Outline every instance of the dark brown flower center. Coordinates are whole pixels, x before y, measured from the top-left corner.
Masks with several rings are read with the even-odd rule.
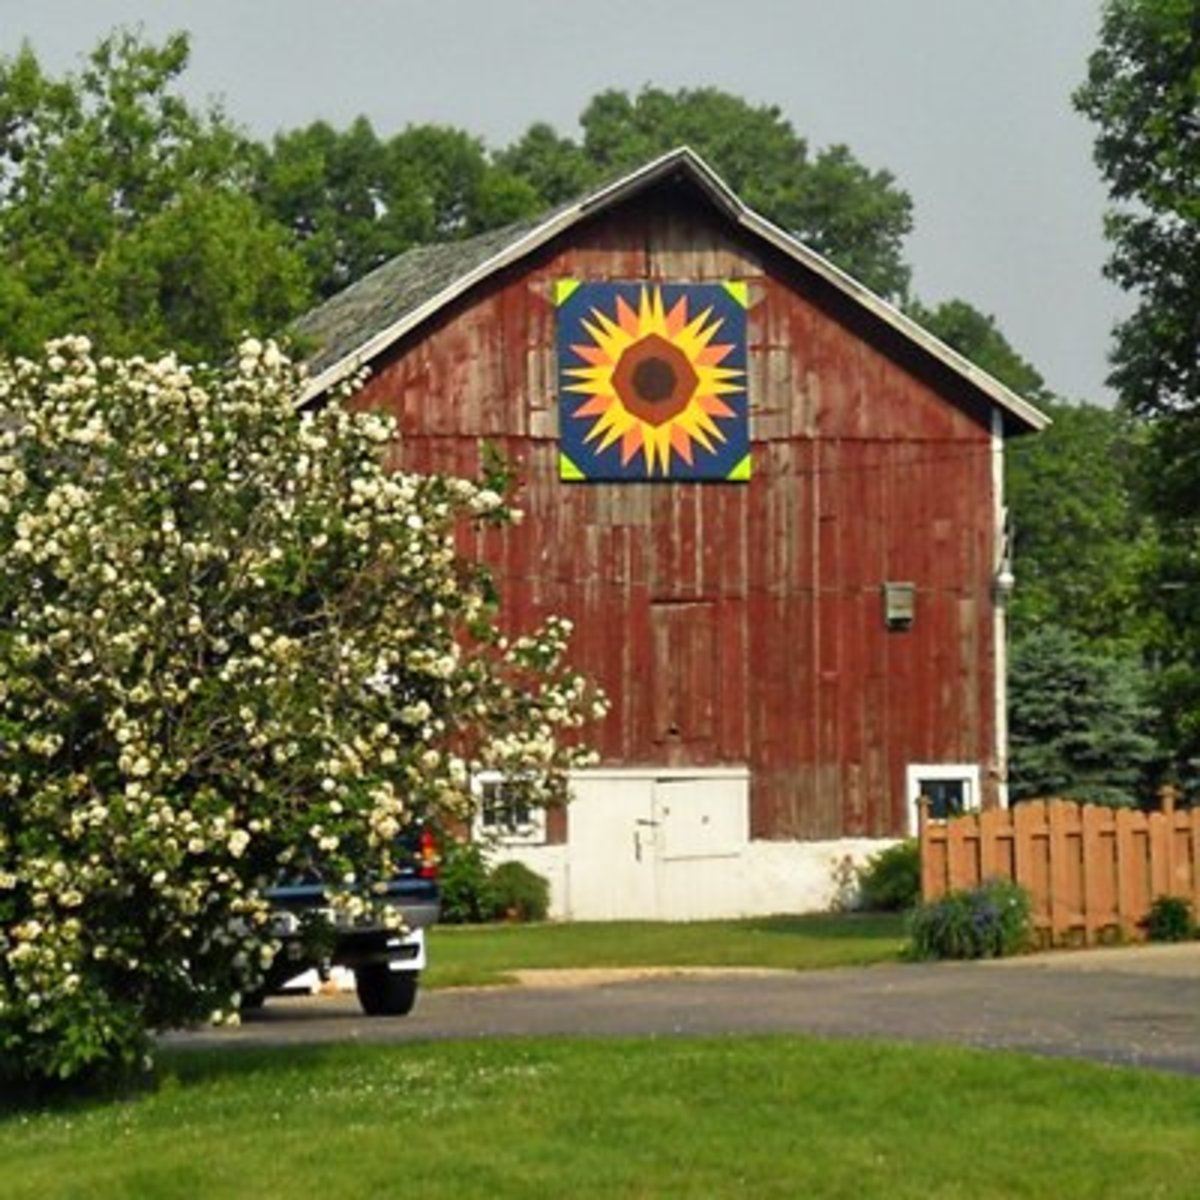
[[[614,389],[628,412],[649,424],[657,426],[666,423],[685,409],[692,399],[699,381],[695,370],[685,354],[677,347],[658,334],[648,334],[625,350],[613,374]]]

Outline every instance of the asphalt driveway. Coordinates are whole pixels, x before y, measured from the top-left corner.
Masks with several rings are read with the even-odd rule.
[[[362,1017],[352,995],[274,999],[238,1027],[168,1035],[163,1042],[178,1046],[309,1044],[347,1041],[380,1042],[523,1036],[657,1036],[788,1033],[954,1043],[1079,1058],[1200,1074],[1200,943],[1053,954],[991,963],[877,966],[801,972],[599,973],[529,973],[521,986],[425,992],[412,1016],[396,1019]]]

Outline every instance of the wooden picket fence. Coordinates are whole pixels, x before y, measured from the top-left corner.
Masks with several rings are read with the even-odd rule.
[[[1046,945],[1084,944],[1145,937],[1144,922],[1156,897],[1177,896],[1190,900],[1194,912],[1200,913],[1200,808],[1177,809],[1174,790],[1163,789],[1161,811],[1147,813],[1131,809],[1115,809],[1060,800],[1022,802],[1010,808],[971,813],[944,821],[928,818],[928,802],[921,801],[919,825],[922,893],[927,900],[998,877],[1017,882],[1031,893],[1037,937]]]

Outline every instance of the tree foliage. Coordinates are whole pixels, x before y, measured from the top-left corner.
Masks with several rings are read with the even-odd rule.
[[[546,122],[536,122],[509,146],[489,155],[480,140],[456,129],[414,125],[384,142],[362,118],[341,134],[322,124],[280,135],[258,165],[258,191],[269,211],[299,237],[321,292],[326,295],[411,244],[452,239],[500,226],[572,199],[604,179],[626,172],[684,143],[700,152],[747,202],[880,293],[897,300],[906,294],[909,278],[902,242],[911,228],[911,202],[887,171],[871,171],[844,146],[834,144],[811,157],[806,144],[776,107],[759,107],[713,87],[671,93],[648,87],[634,97],[614,90],[593,97],[580,117],[582,141],[558,135]]]
[[[1020,396],[1039,405],[1050,398],[1043,377],[1010,343],[1000,328],[994,316],[983,313],[965,300],[951,299],[931,308],[915,300],[906,307],[907,314],[957,352]]]
[[[1112,254],[1106,271],[1137,300],[1133,314],[1115,330],[1112,379],[1127,410],[1144,421],[1140,459],[1143,494],[1156,523],[1156,551],[1147,564],[1145,583],[1156,610],[1151,642],[1165,733],[1181,778],[1194,780],[1200,756],[1200,540],[1200,260],[1200,7],[1195,0],[1106,0],[1099,46],[1089,60],[1087,80],[1075,95],[1076,106],[1096,124],[1095,155],[1113,202],[1105,225]]]
[[[1017,582],[1011,609],[1013,631],[1018,635],[1046,623],[1074,632],[1110,648],[1143,646],[1150,625],[1141,610],[1145,590],[1142,575],[1155,543],[1139,510],[1136,463],[1143,439],[1124,415],[1095,405],[1066,403],[1050,394],[1040,373],[1010,344],[994,319],[961,300],[951,300],[931,309],[916,303],[909,306],[910,315],[966,358],[1036,405],[1053,420],[1049,428],[1036,435],[1011,440],[1006,447],[1006,496],[1013,538],[1013,564]]]
[[[0,365],[0,959],[0,1081],[66,1078],[102,1068],[133,1068],[147,1048],[147,1032],[237,1010],[237,993],[255,987],[273,951],[260,890],[285,872],[316,871],[351,918],[373,907],[374,885],[391,878],[394,839],[410,820],[463,816],[471,808],[470,777],[485,768],[523,780],[533,802],[560,797],[566,767],[581,758],[559,738],[595,711],[584,680],[560,666],[568,628],[556,620],[509,643],[495,630],[493,591],[484,572],[455,554],[459,522],[511,520],[500,495],[484,483],[388,472],[382,462],[391,422],[334,406],[302,414],[296,404],[300,381],[272,343],[244,342],[236,365],[217,374],[163,361],[96,359],[86,338],[52,343],[45,358]]]
[[[341,133],[323,121],[275,136],[272,146],[257,153],[255,192],[268,213],[290,230],[308,266],[319,294],[327,297],[412,245],[451,240],[510,223],[545,206],[535,187],[504,166],[491,163],[481,141],[461,130],[431,125],[412,125],[387,140],[378,137],[367,118],[360,117]]]
[[[597,168],[580,145],[569,138],[560,136],[548,122],[534,122],[514,143],[495,154],[495,161],[531,186],[545,205],[557,206],[582,194],[597,182]]]
[[[1010,661],[1010,743],[1009,784],[1011,799],[1062,797],[1116,806],[1136,803],[1146,788],[1147,774],[1157,759],[1157,747],[1151,732],[1154,713],[1148,702],[1149,682],[1137,658],[1098,651],[1075,633],[1046,624],[1025,632],[1015,640]]]
[[[290,231],[306,261],[318,293],[330,294],[367,272],[421,235],[419,204],[386,206],[384,198],[390,191],[383,148],[368,120],[360,118],[342,133],[321,121],[276,137],[270,151],[262,150],[256,160],[256,194],[266,209]]]
[[[1042,399],[1039,404],[1054,422],[1045,432],[1010,444],[1007,455],[1007,499],[1012,525],[1016,587],[1011,612],[1016,634],[1047,623],[1070,630],[1107,649],[1143,650],[1149,633],[1144,572],[1154,552],[1155,538],[1136,501],[1134,461],[1141,443],[1125,416],[1108,408]]]
[[[911,202],[888,171],[867,169],[844,145],[832,145],[811,156],[807,144],[776,106],[758,106],[715,88],[684,89],[673,93],[649,86],[633,97],[614,89],[595,96],[580,116],[583,152],[601,177],[628,170],[680,145],[689,145],[705,158],[746,203],[823,254],[879,294],[897,300],[907,293],[910,273],[903,254],[903,241],[912,227]]]
[[[246,145],[218,112],[196,114],[172,89],[188,58],[188,39],[179,33],[157,48],[122,32],[100,42],[81,73],[57,79],[46,76],[30,48],[0,62],[0,353],[34,352],[46,338],[83,326],[106,351],[158,353],[168,346],[193,358],[223,354],[243,331],[277,328],[300,309],[308,297],[303,266],[285,235],[244,192]]]
[[[1106,0],[1098,48],[1089,59],[1087,80],[1075,95],[1076,106],[1098,126],[1094,155],[1114,201],[1105,226],[1113,251],[1106,271],[1139,301],[1133,315],[1116,329],[1113,381],[1130,410],[1146,415],[1194,408],[1200,398],[1200,164],[1200,7],[1195,0]]]

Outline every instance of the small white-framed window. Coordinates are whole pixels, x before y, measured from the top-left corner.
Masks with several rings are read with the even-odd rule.
[[[914,837],[918,831],[918,799],[923,795],[931,799],[930,818],[941,820],[961,813],[978,809],[980,805],[980,772],[977,764],[910,764],[907,769],[907,789],[909,813],[909,831]]]
[[[545,809],[529,802],[518,783],[493,774],[475,777],[471,786],[476,798],[476,806],[473,830],[475,840],[505,845],[541,845],[546,843],[546,818]]]

